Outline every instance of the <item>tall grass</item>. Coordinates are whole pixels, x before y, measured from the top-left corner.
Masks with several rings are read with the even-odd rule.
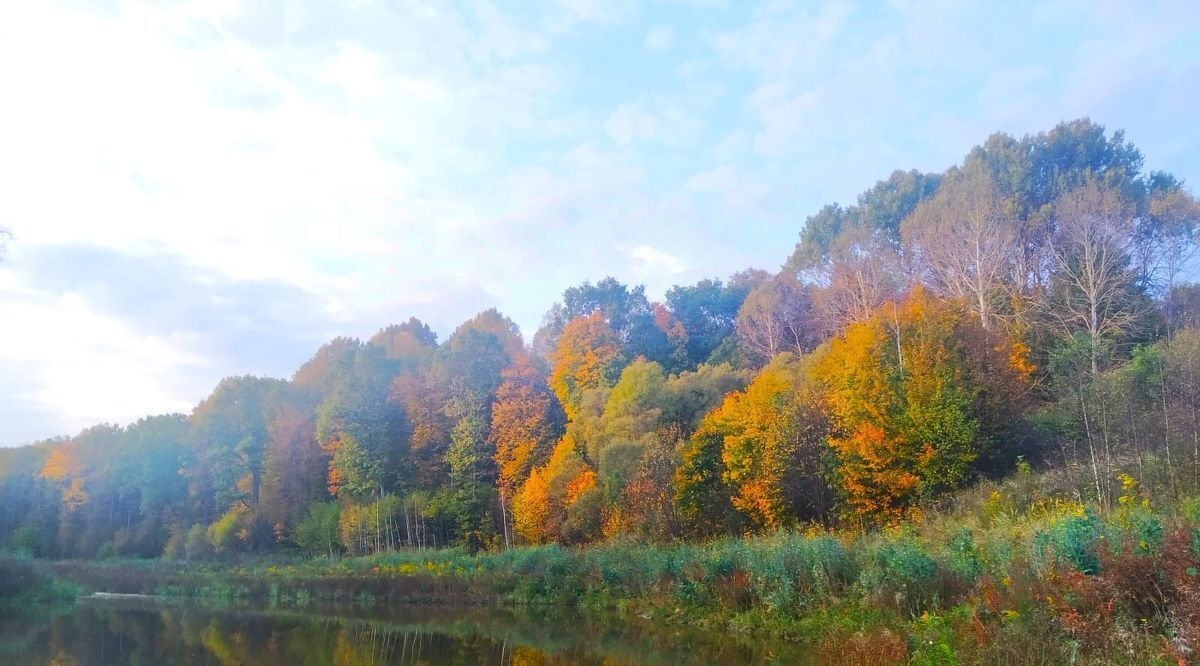
[[[58,579],[51,575],[49,568],[44,562],[22,555],[0,553],[0,608],[15,609],[48,602],[68,601],[74,599],[78,592],[77,586]]]
[[[1159,506],[1128,479],[1113,509],[1106,512],[1055,489],[1053,480],[1026,473],[1002,483],[984,483],[916,521],[873,532],[783,530],[763,536],[722,538],[703,543],[652,544],[616,541],[577,550],[550,545],[471,555],[462,550],[401,551],[347,559],[273,559],[233,565],[214,563],[59,563],[62,573],[97,588],[229,598],[260,598],[300,605],[319,600],[365,603],[412,601],[571,605],[623,609],[676,622],[720,626],[735,631],[798,636],[822,645],[832,641],[860,661],[886,663],[899,653],[914,663],[954,663],[945,657],[996,663],[1030,659],[1053,662],[1125,655],[1129,662],[1194,657],[1200,635],[1200,498]]]

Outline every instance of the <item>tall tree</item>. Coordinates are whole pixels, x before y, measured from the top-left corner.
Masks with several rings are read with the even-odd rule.
[[[1093,374],[1098,374],[1104,339],[1117,339],[1133,330],[1146,312],[1146,302],[1138,291],[1138,277],[1133,270],[1132,257],[1137,239],[1136,209],[1119,191],[1104,185],[1095,179],[1089,179],[1085,184],[1064,194],[1055,205],[1053,216],[1054,232],[1046,251],[1054,267],[1051,297],[1045,303],[1045,311],[1063,337],[1069,339],[1078,331],[1085,331],[1091,347],[1091,366]]]
[[[1014,410],[996,409],[997,401],[1021,401],[1027,393],[1029,367],[1024,346],[983,329],[975,317],[968,317],[917,288],[904,301],[884,304],[867,320],[852,325],[820,353],[814,369],[822,385],[834,431],[827,441],[837,457],[837,478],[851,515],[890,518],[900,517],[915,500],[960,486],[976,470],[975,463],[989,448],[1019,436],[1019,422],[1013,422]]]
[[[1150,286],[1164,301],[1163,312],[1169,338],[1178,324],[1174,316],[1178,308],[1175,300],[1178,295],[1177,287],[1188,263],[1195,257],[1197,249],[1197,234],[1200,229],[1200,203],[1183,188],[1183,184],[1168,174],[1156,173],[1151,175],[1147,218],[1140,235],[1142,272],[1151,278]]]
[[[791,354],[780,354],[758,374],[744,391],[729,394],[720,406],[705,416],[698,430],[691,436],[675,480],[676,502],[682,514],[693,523],[714,518],[729,525],[729,508],[735,509],[746,523],[758,529],[775,529],[800,517],[818,518],[828,510],[829,498],[820,475],[820,460],[828,427],[815,384],[809,378],[808,363]]]
[[[261,505],[264,517],[272,526],[277,536],[286,533],[304,516],[309,504],[325,495],[327,466],[316,437],[316,421],[313,413],[292,401],[283,403],[274,413],[268,425],[269,440],[264,455],[264,467]]]
[[[412,371],[429,366],[437,346],[437,336],[427,325],[414,317],[402,324],[389,326],[381,330],[369,340],[369,344],[383,349],[386,357],[397,362],[397,371]]]
[[[835,204],[823,207],[816,215],[807,218],[801,233],[801,239],[787,264],[790,269],[802,273],[818,270],[833,260],[839,244],[846,245],[839,238],[848,233],[871,237],[894,248],[899,247],[901,222],[924,200],[933,195],[940,183],[940,176],[912,171],[894,171],[888,179],[878,182],[869,190],[860,195],[856,205],[844,208]]]
[[[587,316],[577,317],[568,322],[559,336],[552,358],[553,363],[549,383],[570,420],[580,408],[583,392],[588,389],[610,384],[616,380],[623,360],[619,337],[606,322],[602,313],[597,311]]]
[[[407,453],[407,421],[402,407],[389,399],[389,388],[393,381],[395,366],[386,357],[382,348],[368,345],[359,348],[348,370],[343,369],[334,379],[334,388],[316,408],[316,439],[329,457],[329,483],[331,492],[345,492],[360,496],[370,494],[381,496],[398,484],[402,461]]]
[[[550,451],[561,420],[554,412],[559,410],[542,374],[527,355],[522,354],[502,374],[503,381],[498,389],[492,408],[490,438],[495,450],[495,462],[497,469],[497,485],[501,507],[506,543],[511,544],[512,538],[509,529],[512,498],[528,477],[533,467],[543,464]]]
[[[750,287],[742,285],[725,285],[719,280],[707,279],[690,286],[675,286],[666,293],[666,303],[671,313],[681,324],[685,333],[688,367],[693,367],[707,360],[720,343],[735,333],[735,323],[738,312],[750,291]]]
[[[764,363],[777,354],[787,351],[799,353],[811,350],[818,340],[809,288],[799,282],[791,272],[785,270],[778,275],[754,288],[744,300],[736,316],[736,331],[742,346],[756,356],[760,363]]]
[[[982,326],[990,327],[1005,308],[1008,297],[1013,293],[1020,238],[1017,223],[1006,212],[1002,196],[985,164],[979,160],[968,161],[961,169],[951,169],[935,196],[921,204],[903,224],[901,230],[911,255],[917,260],[940,291],[963,302],[979,319]]]
[[[195,443],[199,448],[197,455],[198,463],[210,470],[212,499],[216,502],[203,513],[211,518],[213,510],[223,511],[236,500],[251,508],[257,507],[263,470],[263,454],[269,437],[268,422],[284,384],[278,380],[248,376],[223,379],[211,395],[197,406],[189,418]],[[245,478],[248,484],[240,483]]]

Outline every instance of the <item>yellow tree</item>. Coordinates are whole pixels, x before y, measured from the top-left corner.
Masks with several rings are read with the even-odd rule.
[[[574,318],[566,324],[558,338],[551,360],[553,364],[549,384],[562,405],[569,419],[573,419],[578,412],[583,392],[588,389],[612,384],[620,370],[621,341],[618,335],[605,323],[603,315],[599,310],[589,315]]]
[[[544,460],[553,437],[554,425],[552,418],[552,397],[541,374],[526,354],[521,353],[510,367],[502,372],[502,382],[499,387],[492,407],[490,439],[495,447],[494,457],[497,467],[497,478],[506,543],[510,542],[508,522],[508,507],[517,488],[523,484],[534,466]]]
[[[577,444],[569,434],[559,440],[546,464],[533,470],[513,500],[513,519],[516,532],[530,543],[541,543],[560,540],[567,536],[567,523],[571,510],[584,496],[597,492],[595,472],[579,453]]]
[[[903,302],[888,302],[876,309],[869,319],[851,325],[821,352],[813,370],[821,383],[834,431],[827,441],[837,457],[837,477],[850,515],[896,519],[917,500],[960,485],[974,470],[973,464],[981,453],[1005,439],[1019,436],[1020,404],[1028,387],[1029,366],[1023,346],[994,331],[984,330],[980,321],[949,302],[933,298],[917,287]]]
[[[87,501],[88,496],[83,487],[83,465],[80,460],[76,445],[73,441],[67,441],[53,448],[48,455],[40,473],[41,477],[52,481],[67,482],[62,497],[65,506],[69,509],[77,508]]]
[[[775,357],[743,391],[730,393],[719,407],[706,415],[684,452],[684,460],[676,475],[676,501],[682,515],[693,520],[719,520],[722,505],[731,506],[755,528],[776,529],[801,513],[820,512],[824,504],[818,464],[826,427],[821,401],[808,377],[808,360],[784,353]]]

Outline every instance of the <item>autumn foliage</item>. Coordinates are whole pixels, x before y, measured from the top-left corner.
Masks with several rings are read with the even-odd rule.
[[[644,287],[608,278],[567,288],[533,336],[493,308],[460,324],[445,341],[417,318],[383,328],[366,341],[341,336],[324,345],[288,379],[245,376],[225,378],[191,413],[148,418],[126,426],[104,426],[0,454],[0,544],[60,557],[124,555],[182,557],[295,548],[317,555],[462,546],[470,550],[511,548],[526,543],[586,543],[604,539],[653,541],[770,531],[807,524],[861,526],[897,522],[981,477],[998,478],[1014,469],[1019,456],[1091,477],[1073,492],[1111,506],[1122,465],[1163,477],[1175,495],[1200,478],[1200,287],[1183,284],[1181,272],[1197,251],[1200,207],[1177,179],[1160,172],[1142,173],[1142,157],[1122,136],[1083,119],[1022,140],[996,134],[943,175],[898,170],[847,205],[827,205],[805,221],[794,254],[777,274],[753,269],[670,288],[654,303]]]
[[[498,388],[492,410],[491,441],[495,448],[494,458],[498,468],[498,484],[502,497],[508,498],[525,480],[533,467],[547,457],[554,432],[554,424],[551,419],[553,395],[549,391],[542,376],[534,367],[531,358],[522,354],[512,365],[501,373],[503,381]]]
[[[938,300],[918,287],[901,301],[884,303],[868,320],[854,324],[817,354],[814,370],[822,387],[832,426],[828,443],[837,458],[836,477],[851,515],[897,518],[917,500],[961,485],[972,474],[972,465],[983,451],[1005,437],[1017,436],[1012,423],[1002,420],[1011,410],[988,410],[990,402],[1000,400],[1021,401],[1028,389],[1029,364],[1022,347],[997,333],[984,331],[979,323],[948,301]]]
[[[550,385],[570,419],[578,413],[583,391],[614,381],[619,369],[618,362],[621,355],[621,345],[617,334],[609,327],[599,310],[589,315],[575,318],[568,322],[560,335],[552,358],[553,366],[549,381]]]

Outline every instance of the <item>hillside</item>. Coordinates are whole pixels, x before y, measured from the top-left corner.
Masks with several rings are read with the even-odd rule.
[[[73,436],[0,452],[0,549],[53,559],[160,558],[193,562],[273,555],[366,557],[370,566],[413,566],[484,553],[464,566],[493,573],[511,596],[525,574],[513,558],[562,557],[597,594],[640,599],[663,611],[704,580],[709,597],[691,600],[728,621],[767,608],[796,618],[845,606],[890,613],[882,624],[915,637],[929,613],[960,613],[928,632],[959,632],[977,622],[986,645],[1019,617],[1026,632],[1043,620],[1087,650],[1188,654],[1197,638],[1195,586],[1200,480],[1200,287],[1192,282],[1200,204],[1171,174],[1145,170],[1142,154],[1122,136],[1085,118],[1022,139],[995,133],[944,174],[897,171],[846,205],[830,204],[798,224],[799,241],[777,274],[755,269],[670,289],[659,302],[611,277],[566,289],[528,345],[513,321],[490,309],[463,323],[443,342],[416,318],[381,330],[369,340],[335,338],[286,380],[247,376],[226,378],[189,414],[150,416],[128,426],[98,425]],[[676,562],[675,569],[608,574],[597,560],[612,549],[630,549],[632,562]]]

